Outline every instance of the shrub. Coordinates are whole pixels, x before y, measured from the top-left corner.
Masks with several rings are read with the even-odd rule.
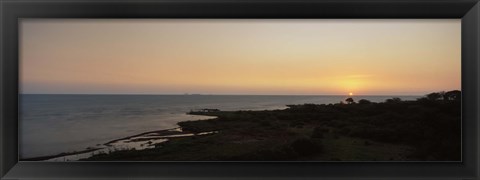
[[[324,137],[324,133],[328,132],[328,129],[327,129],[320,127],[315,127],[314,129],[311,137],[314,138],[322,138]]]
[[[273,125],[268,121],[260,121],[260,125],[263,127],[269,127]]]
[[[314,154],[319,153],[321,152],[322,148],[319,144],[315,144],[317,143],[311,141],[311,139],[305,138],[301,138],[296,140],[290,145],[294,151],[298,153],[301,156],[306,156]]]
[[[426,98],[433,101],[438,100],[443,97],[444,93],[445,92],[435,92],[433,93],[428,94],[427,93]]]
[[[388,99],[387,98],[386,103],[398,103],[402,101],[400,98],[396,97],[394,98]]]
[[[371,104],[371,101],[364,99],[362,99],[357,102],[360,104]]]

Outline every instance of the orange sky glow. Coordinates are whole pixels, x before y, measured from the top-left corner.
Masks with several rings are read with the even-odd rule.
[[[20,25],[21,30],[20,43],[20,88],[22,93],[77,94],[179,94],[188,93],[211,94],[261,94],[284,95],[346,95],[350,93],[357,95],[422,95],[430,92],[461,89],[461,24],[459,19],[412,20],[244,20],[177,20],[159,19],[155,20],[43,19],[22,19]]]

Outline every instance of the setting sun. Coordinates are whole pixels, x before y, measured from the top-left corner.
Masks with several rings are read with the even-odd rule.
[[[353,96],[353,93],[351,92],[350,91],[349,96]]]

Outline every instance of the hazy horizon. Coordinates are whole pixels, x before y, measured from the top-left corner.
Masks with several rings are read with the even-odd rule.
[[[352,97],[359,96],[423,96],[427,94],[377,94],[379,95],[373,94],[356,94],[352,95],[344,94],[209,94],[195,93],[191,93],[163,94],[151,94],[145,93],[143,94],[137,93],[86,93],[54,93],[19,93],[22,95],[186,95],[193,96],[197,95],[212,96],[354,96]],[[435,92],[439,92],[441,91],[437,91]]]
[[[185,94],[220,95],[344,95],[351,93],[359,96],[380,95],[404,95],[419,96],[439,91],[461,90],[461,21],[457,19],[404,20],[330,20],[326,19],[308,20],[226,20],[153,19],[127,20],[100,19],[21,19],[20,24],[20,90],[22,94],[89,94],[150,95],[181,95]]]

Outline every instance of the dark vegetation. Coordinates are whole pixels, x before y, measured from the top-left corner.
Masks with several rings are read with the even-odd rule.
[[[356,102],[353,97],[346,99],[347,103],[289,105],[286,110],[244,111],[205,111],[191,112],[189,114],[216,116],[216,118],[209,120],[178,122],[184,131],[195,133],[213,131],[220,133],[202,136],[178,138],[157,145],[156,148],[138,151],[133,150],[119,151],[108,154],[96,155],[86,160],[145,160],[150,161],[161,160],[235,160],[243,161],[256,160],[262,161],[293,160],[336,161],[459,161],[461,156],[461,91],[456,91],[431,93],[415,101],[404,101],[399,98],[393,98],[381,103],[376,103],[363,99]]]

